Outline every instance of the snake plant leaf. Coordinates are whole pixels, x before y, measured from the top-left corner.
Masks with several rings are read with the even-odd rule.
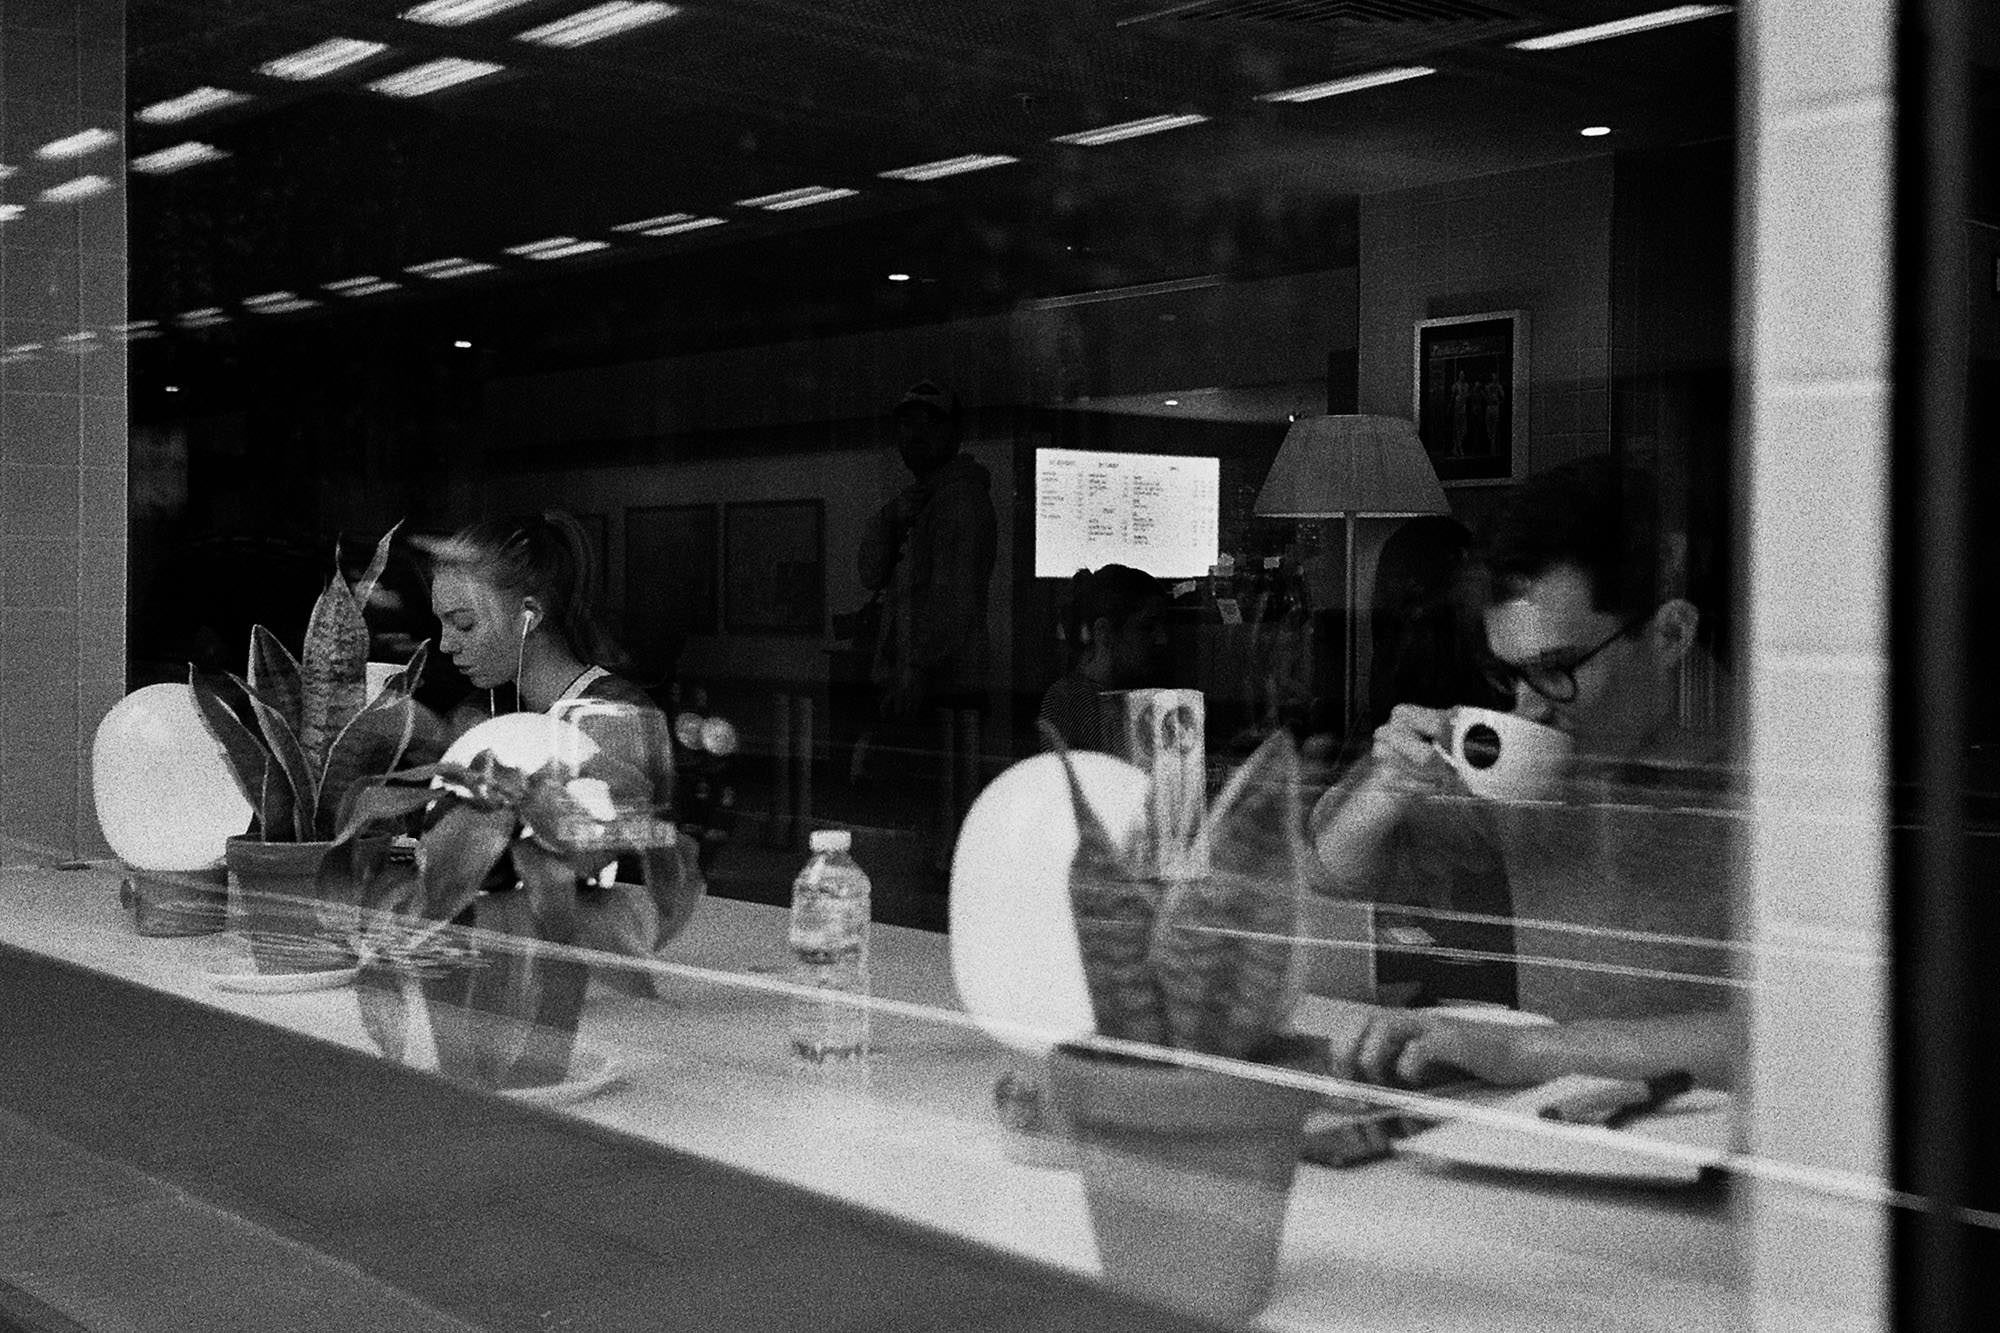
[[[659,922],[653,948],[661,947],[679,935],[689,922],[706,891],[705,882],[698,865],[698,849],[694,841],[667,825],[664,836],[658,843],[646,846],[640,853],[647,889],[658,910]]]
[[[1293,1003],[1302,913],[1310,882],[1311,853],[1303,838],[1297,754],[1285,732],[1269,737],[1231,779],[1212,808],[1204,835],[1209,851],[1208,873],[1173,885],[1153,927],[1150,956],[1152,975],[1163,997],[1172,1046],[1226,1056],[1244,1056],[1269,1041],[1283,1027]]]
[[[344,798],[335,834],[336,842],[351,839],[372,828],[400,820],[429,805],[440,797],[439,790],[428,786],[391,785],[378,779],[364,779],[352,785]]]
[[[1047,733],[1067,775],[1079,841],[1069,876],[1070,900],[1098,1033],[1111,1037],[1163,1045],[1169,1033],[1147,959],[1161,885],[1138,874],[1124,849],[1117,846],[1085,796],[1066,745],[1051,727]]]
[[[383,694],[394,692],[412,696],[420,683],[430,655],[430,640],[421,642],[401,670],[384,683]]]
[[[279,712],[296,733],[302,725],[303,685],[299,664],[282,642],[263,625],[252,627],[247,674],[246,679],[262,698]]]
[[[577,923],[577,878],[574,868],[562,854],[547,849],[530,839],[515,841],[511,849],[513,864],[530,907],[534,938],[558,944],[574,942]]]
[[[268,840],[285,840],[292,829],[295,795],[288,778],[275,766],[268,748],[257,732],[242,720],[223,695],[238,692],[232,677],[209,677],[191,667],[189,685],[198,711],[211,734],[223,748],[234,779],[255,812],[258,834]]]
[[[379,539],[369,564],[358,582],[352,587],[351,596],[355,608],[365,616],[366,607],[372,598],[388,561],[393,541],[403,523],[399,520]]]
[[[273,761],[273,767],[289,785],[293,800],[291,826],[282,837],[276,826],[266,825],[265,838],[275,841],[310,841],[314,836],[312,823],[318,796],[313,773],[297,736],[279,712],[267,702],[240,677],[230,676],[247,699]]]
[[[318,796],[313,819],[321,837],[333,837],[340,826],[340,813],[355,782],[391,772],[401,761],[414,730],[416,703],[406,694],[393,694],[386,690],[363,709],[345,726],[329,750],[325,766],[318,778]]]
[[[308,623],[301,666],[303,699],[298,737],[315,769],[322,768],[335,738],[366,702],[366,661],[370,635],[345,579],[337,571],[317,600]]]

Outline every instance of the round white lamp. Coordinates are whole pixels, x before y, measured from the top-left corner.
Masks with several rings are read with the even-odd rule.
[[[92,774],[96,813],[105,839],[119,858],[135,869],[166,872],[204,871],[222,864],[227,838],[246,832],[253,814],[222,748],[202,720],[189,687],[182,682],[145,686],[116,703],[96,729],[92,752]]]

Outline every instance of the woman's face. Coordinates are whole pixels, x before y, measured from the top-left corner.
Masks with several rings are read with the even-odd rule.
[[[521,649],[522,609],[518,599],[509,598],[482,581],[457,570],[440,571],[432,582],[431,605],[441,624],[439,649],[451,659],[476,689],[490,689],[513,681],[518,670]]]

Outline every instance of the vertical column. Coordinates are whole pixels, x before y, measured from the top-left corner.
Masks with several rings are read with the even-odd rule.
[[[1889,535],[1892,68],[1896,7],[1890,0],[1779,0],[1741,8],[1745,149],[1741,162],[1740,344],[1748,374],[1738,478],[1743,517],[1746,690],[1754,824],[1743,932],[1756,948],[1748,1121],[1753,1151],[1770,1163],[1865,1187],[1886,1177],[1889,1012],[1886,975]],[[1745,1193],[1758,1328],[1884,1328],[1888,1317],[1888,1244],[1884,1211],[1825,1190],[1761,1180]]]
[[[126,477],[125,322],[124,7],[118,0],[0,0],[0,249],[0,834],[62,855],[100,846],[88,788],[88,752],[97,722],[125,685]]]

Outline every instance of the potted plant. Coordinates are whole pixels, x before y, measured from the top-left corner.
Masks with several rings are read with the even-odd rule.
[[[363,611],[386,565],[396,528],[382,536],[360,581],[350,584],[338,568],[313,607],[299,659],[263,625],[253,627],[246,673],[211,676],[191,670],[190,687],[204,722],[219,743],[253,812],[252,830],[227,841],[225,859],[230,875],[232,924],[249,934],[260,965],[268,970],[295,970],[299,963],[279,943],[282,937],[314,933],[297,899],[355,900],[353,884],[378,868],[388,837],[337,840],[347,798],[358,785],[403,765],[418,734],[420,710],[412,696],[428,656],[428,643],[370,700],[366,673],[369,642]]]
[[[1163,848],[1159,829],[1147,827],[1127,846],[1116,845],[1086,799],[1067,752],[1062,753],[1080,838],[1070,877],[1070,897],[1098,1036],[1323,1075],[1329,1066],[1325,1042],[1285,1033],[1299,982],[1299,949],[1310,853],[1303,840],[1297,755],[1287,735],[1270,736],[1232,777],[1188,847]],[[1227,1322],[1247,1321],[1269,1298],[1304,1121],[1318,1094],[1298,1086],[1078,1043],[1057,1047],[1050,1060],[1051,1094],[1076,1143],[1106,1278],[1121,1289]],[[1162,875],[1162,865],[1186,868],[1179,878]]]
[[[683,929],[702,893],[702,882],[673,825],[651,812],[651,785],[643,770],[556,719],[519,713],[482,724],[459,743],[474,752],[467,762],[446,761],[373,779],[357,792],[341,834],[343,842],[421,809],[424,823],[412,875],[384,880],[353,946],[362,968],[360,998],[364,1023],[386,1056],[488,1089],[541,1087],[573,1077],[573,1042],[591,968],[583,948],[647,954]],[[613,969],[601,973],[608,982],[639,988],[648,983],[644,973]],[[621,865],[641,882],[625,882],[615,871]],[[548,745],[553,734],[570,735],[570,741]],[[528,738],[527,752],[508,742]]]

